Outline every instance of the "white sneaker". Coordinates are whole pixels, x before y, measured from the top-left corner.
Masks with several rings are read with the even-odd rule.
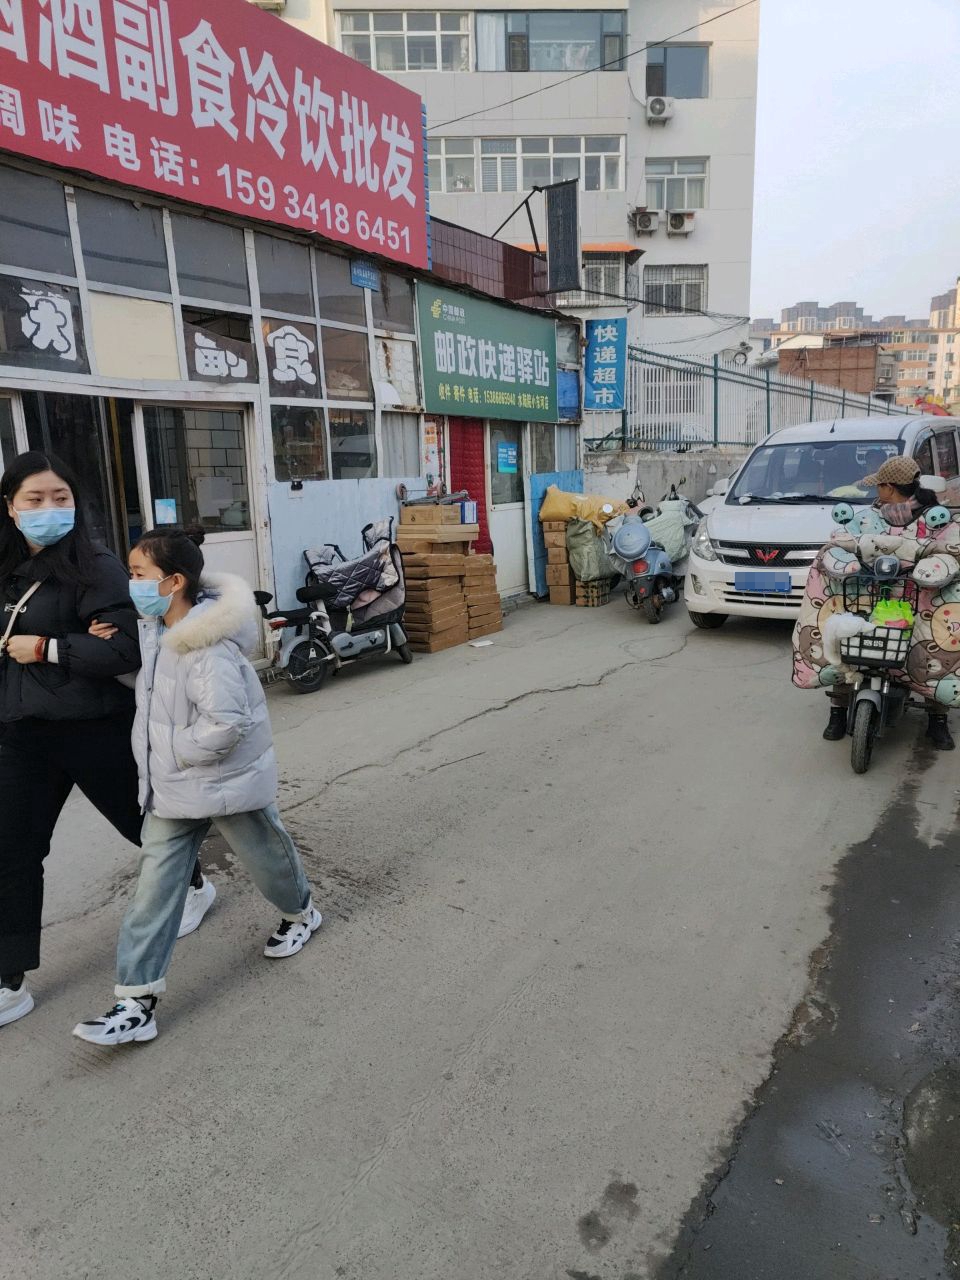
[[[195,931],[199,926],[216,897],[217,893],[215,886],[207,877],[203,876],[201,888],[189,887],[177,937],[182,938]]]
[[[113,1046],[135,1041],[144,1042],[156,1038],[158,1032],[153,1010],[145,1008],[141,1002],[133,997],[119,1000],[103,1017],[76,1024],[72,1034],[89,1043],[104,1046]]]
[[[34,1001],[28,989],[24,980],[18,988],[0,987],[0,1026],[16,1021],[30,1013],[34,1007]]]
[[[322,923],[322,916],[315,907],[311,907],[308,921],[295,921],[283,920],[264,948],[264,955],[270,958],[284,958],[295,954],[302,949]]]

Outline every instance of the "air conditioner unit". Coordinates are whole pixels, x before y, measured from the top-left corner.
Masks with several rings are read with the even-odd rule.
[[[667,228],[667,234],[671,236],[687,236],[693,231],[695,215],[693,211],[669,211],[666,216]]]
[[[650,235],[655,234],[659,227],[662,217],[660,210],[651,210],[644,207],[636,207],[632,213],[632,219],[635,232],[639,235]]]
[[[661,124],[673,117],[675,107],[674,99],[660,96],[652,96],[647,99],[646,106],[646,118],[648,124]]]
[[[282,13],[286,6],[286,0],[252,0],[252,3],[257,7],[265,11],[277,13]]]

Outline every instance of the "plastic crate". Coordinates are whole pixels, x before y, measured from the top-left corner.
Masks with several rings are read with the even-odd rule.
[[[852,667],[883,668],[893,669],[906,667],[913,630],[888,627],[878,627],[841,641],[840,649],[843,662]]]

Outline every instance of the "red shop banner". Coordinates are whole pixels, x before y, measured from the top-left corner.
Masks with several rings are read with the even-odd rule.
[[[241,0],[0,0],[0,148],[167,196],[308,231],[420,268],[428,265],[422,105],[417,95]]]

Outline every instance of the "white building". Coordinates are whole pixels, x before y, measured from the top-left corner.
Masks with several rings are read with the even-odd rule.
[[[533,187],[573,177],[580,178],[584,292],[577,308],[596,315],[624,314],[624,297],[644,297],[646,304],[630,308],[630,341],[680,353],[724,350],[747,338],[747,326],[698,312],[747,317],[749,308],[759,4],[717,19],[724,6],[709,0],[635,0],[626,8],[596,0],[562,8],[543,0],[496,10],[452,4],[440,9],[418,0],[311,0],[256,0],[293,23],[409,87],[426,103],[432,212],[436,216],[492,235]],[[532,248],[530,224],[522,209],[504,228],[500,237]],[[532,201],[539,239],[544,235],[542,196]]]

